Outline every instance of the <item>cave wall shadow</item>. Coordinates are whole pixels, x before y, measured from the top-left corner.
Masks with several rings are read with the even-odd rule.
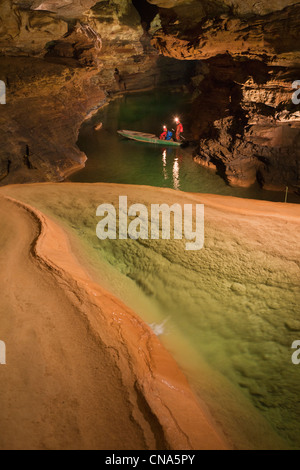
[[[145,31],[148,31],[151,23],[159,11],[159,8],[155,5],[151,4],[146,0],[132,0],[132,3],[135,8],[138,12],[141,18],[141,22],[143,27]]]

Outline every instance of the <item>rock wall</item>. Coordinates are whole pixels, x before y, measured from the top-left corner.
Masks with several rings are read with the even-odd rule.
[[[0,107],[0,127],[2,145],[0,151],[0,184],[25,181],[59,180],[73,168],[83,164],[85,158],[75,145],[80,124],[87,114],[107,100],[111,94],[156,86],[182,84],[187,76],[191,77],[189,89],[192,99],[191,114],[184,119],[187,136],[198,142],[196,159],[200,164],[218,169],[230,184],[248,186],[257,180],[266,188],[282,189],[286,185],[298,190],[300,173],[299,154],[300,124],[299,107],[292,103],[292,83],[300,78],[299,26],[300,4],[292,0],[259,1],[219,0],[149,0],[157,13],[151,24],[143,22],[144,0],[140,2],[139,13],[131,0],[44,0],[2,0],[0,6],[0,80],[5,81],[7,88],[7,105]],[[116,66],[121,71],[122,82],[118,84],[113,77]]]
[[[98,103],[105,101],[105,94],[97,85],[94,71],[58,63],[47,62],[41,59],[20,57],[16,58],[5,57],[0,59],[1,69],[8,84],[8,91],[7,104],[0,107],[1,146],[0,153],[0,184],[7,184],[40,181],[60,181],[72,169],[79,168],[84,164],[86,157],[76,146],[78,129],[86,114],[90,110]]]
[[[76,146],[79,127],[86,117],[109,99],[110,94],[120,93],[119,85],[114,78],[114,69],[118,68],[129,91],[161,84],[166,71],[171,70],[178,78],[183,69],[175,59],[162,59],[150,43],[151,34],[143,29],[140,16],[130,0],[114,0],[97,2],[88,0],[43,1],[27,0],[2,0],[0,7],[0,79],[6,83],[7,95],[7,104],[0,107],[0,127],[1,137],[0,160],[0,184],[5,184],[35,181],[60,181],[71,171],[83,165],[86,159]]]

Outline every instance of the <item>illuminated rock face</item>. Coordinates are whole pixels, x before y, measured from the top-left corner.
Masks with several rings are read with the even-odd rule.
[[[40,55],[46,43],[64,35],[68,30],[68,26],[66,22],[57,18],[53,14],[46,12],[37,12],[29,10],[19,10],[12,4],[11,0],[4,0],[0,7],[0,55]]]
[[[43,2],[31,0],[23,1],[3,0],[0,5],[0,55],[25,55],[44,56],[46,46],[53,41],[64,39],[76,21],[87,24],[103,37],[103,41],[110,40],[112,43],[117,40],[130,40],[134,42],[138,41],[143,32],[139,15],[130,0],[115,0],[111,2],[103,1],[98,3],[90,0],[65,0],[64,2],[53,0]],[[73,42],[73,38],[69,38],[69,43]]]
[[[106,101],[106,92],[115,89],[114,68],[118,66],[121,72],[129,76],[133,74],[142,75],[154,68],[158,55],[155,51],[146,55],[140,39],[143,34],[140,16],[129,0],[101,1],[93,8],[95,1],[85,0],[64,1],[2,0],[0,4],[0,76],[7,88],[7,104],[0,107],[1,146],[0,155],[0,184],[34,181],[61,180],[72,168],[76,168],[84,162],[85,156],[76,146],[78,130],[85,116]],[[140,80],[132,78],[133,88]]]
[[[184,66],[192,60],[199,61],[198,69],[193,75],[190,88],[193,98],[190,116],[186,116],[185,130],[189,129],[191,138],[199,141],[197,160],[200,164],[218,168],[230,184],[246,186],[257,180],[266,187],[299,186],[299,110],[292,102],[292,83],[300,78],[299,26],[300,4],[292,0],[257,1],[231,0],[152,0],[148,2],[158,6],[158,13],[150,26],[149,33],[143,29],[140,17],[131,0],[96,1],[92,0],[2,0],[0,6],[0,69],[7,87],[8,105],[18,105],[20,120],[23,107],[28,108],[29,100],[39,100],[47,94],[55,110],[54,95],[60,103],[60,90],[68,90],[66,102],[68,113],[55,114],[57,120],[65,121],[72,115],[73,143],[69,145],[66,161],[72,160],[72,153],[78,160],[78,150],[74,146],[79,124],[86,113],[104,99],[104,90],[110,92],[115,86],[113,72],[115,67],[119,68],[132,89],[146,87],[157,83],[156,75],[164,75],[162,56],[180,60]],[[30,129],[20,124],[17,130],[7,107],[1,106],[0,114],[1,133],[8,136],[12,127],[20,147],[16,153],[20,154],[25,142],[32,146],[31,135],[37,135],[32,111],[26,121],[32,121]],[[0,153],[2,184],[7,183],[7,172],[13,174],[18,158],[4,145]],[[49,168],[47,161],[40,165],[39,179],[46,168],[47,178],[53,178],[53,166],[59,167],[64,156],[51,160]],[[86,81],[79,114],[75,123],[71,109],[77,109],[78,92]],[[20,76],[18,71],[24,69],[24,57],[36,60],[26,73]],[[55,84],[49,78],[45,60],[53,65],[49,75],[58,77]],[[50,134],[45,113],[43,120],[45,135]],[[32,83],[38,83],[38,89],[33,89]],[[62,149],[61,145],[57,143],[53,146]],[[32,179],[33,171],[26,178]]]
[[[256,14],[263,15],[274,11],[283,9],[287,6],[295,4],[295,0],[272,0],[274,1],[264,0],[259,1],[253,0],[248,1],[246,0],[228,0],[218,1],[204,0],[200,2],[197,0],[147,0],[151,3],[163,8],[172,8],[182,6],[190,7],[194,5],[198,7],[199,11],[204,5],[204,8],[216,8],[219,6],[228,7],[239,15]]]
[[[162,28],[156,33],[153,43],[164,55],[170,55],[179,59],[191,59],[204,60],[222,54],[228,54],[237,58],[256,58],[265,62],[285,66],[300,64],[300,54],[297,35],[299,24],[300,8],[298,4],[263,15],[253,14],[244,16],[240,16],[223,4],[223,7],[219,6],[215,11],[210,10],[206,4],[202,4],[200,9],[198,2],[192,2],[189,7],[182,5],[173,9],[161,10],[161,15]]]

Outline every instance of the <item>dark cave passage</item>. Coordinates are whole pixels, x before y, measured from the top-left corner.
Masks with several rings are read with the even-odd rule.
[[[159,11],[159,8],[155,5],[149,4],[147,0],[132,0],[132,2],[134,6],[140,15],[142,24],[145,30],[148,31],[151,23]]]

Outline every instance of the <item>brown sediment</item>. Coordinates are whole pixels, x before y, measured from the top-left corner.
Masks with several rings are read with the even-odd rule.
[[[62,181],[67,179],[68,178],[72,175],[85,168],[85,163],[86,165],[87,158],[85,154],[83,154],[82,158],[80,163],[75,163],[70,167],[67,170],[66,168],[63,172],[61,169],[57,168],[58,175],[59,174],[60,174]]]
[[[7,345],[7,365],[0,369],[1,386],[0,395],[1,422],[0,449],[224,449],[229,447],[208,414],[203,410],[177,365],[148,326],[126,306],[90,279],[71,252],[68,239],[63,229],[32,207],[7,197],[0,197],[0,211],[3,228],[1,234],[0,279],[4,295],[1,302],[4,314],[0,320],[1,334]]]
[[[213,162],[202,159],[198,156],[195,156],[194,159],[195,162],[204,167],[212,170],[215,171],[217,170],[217,167]]]

